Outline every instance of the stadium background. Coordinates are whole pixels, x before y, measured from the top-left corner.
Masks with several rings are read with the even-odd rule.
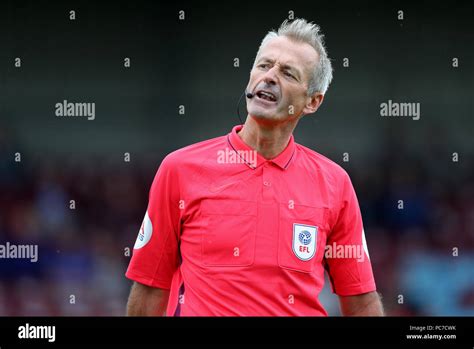
[[[123,315],[130,284],[123,275],[130,259],[124,252],[133,245],[146,208],[148,190],[156,170],[164,156],[177,148],[227,133],[238,121],[235,110],[237,101],[245,86],[258,45],[268,29],[277,28],[290,12],[319,24],[326,36],[328,50],[334,66],[334,79],[321,110],[303,119],[295,132],[296,141],[317,151],[342,165],[350,174],[360,202],[374,272],[388,315],[474,315],[474,182],[473,145],[474,39],[472,4],[453,2],[437,5],[425,0],[415,5],[404,2],[385,2],[381,4],[359,1],[349,5],[342,2],[237,2],[198,6],[180,0],[167,5],[156,2],[118,2],[99,4],[72,1],[64,4],[4,1],[0,8],[0,242],[39,244],[39,262],[0,259],[0,315]],[[421,103],[421,120],[415,121],[408,117],[380,117],[380,103],[389,101]],[[56,117],[54,105],[63,101],[96,103],[96,119],[90,122],[84,117]],[[338,314],[337,299],[327,288],[320,297],[331,314]],[[69,20],[69,10],[76,10],[76,20]],[[185,10],[185,21],[178,20],[178,11]],[[123,67],[125,57],[132,59],[130,68]],[[21,57],[21,68],[14,67],[15,57]],[[76,201],[76,210],[69,210],[69,200]],[[342,153],[349,152],[350,162],[344,162]],[[185,115],[179,115],[179,105],[185,105]],[[14,162],[16,152],[21,152],[21,162]],[[398,209],[398,200],[404,200],[404,210]],[[125,152],[130,153],[130,162],[123,161]],[[454,152],[459,153],[459,162],[452,161]],[[343,67],[343,58],[349,58],[349,67]],[[404,20],[398,19],[398,10],[403,10]],[[453,68],[453,58],[458,58],[459,66]],[[239,67],[234,67],[234,59],[239,58]],[[452,256],[456,246],[459,256]]]

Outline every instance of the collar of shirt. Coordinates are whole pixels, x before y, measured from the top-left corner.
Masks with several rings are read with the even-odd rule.
[[[296,149],[293,135],[291,135],[288,145],[286,147],[279,155],[272,159],[266,159],[258,153],[256,153],[257,166],[246,160],[250,157],[242,157],[245,162],[251,169],[255,169],[267,162],[272,162],[283,170],[285,170],[291,165]],[[243,128],[243,125],[238,125],[233,127],[232,131],[228,134],[227,138],[228,142],[233,150],[238,154],[248,154],[251,152],[255,151],[242,140],[237,133]]]

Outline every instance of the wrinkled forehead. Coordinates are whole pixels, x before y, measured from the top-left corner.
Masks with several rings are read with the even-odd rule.
[[[263,59],[267,59],[278,62],[280,64],[291,65],[304,70],[312,70],[319,59],[319,56],[316,50],[310,45],[304,42],[299,42],[283,36],[281,36],[269,40],[263,47],[261,47],[257,55],[256,62]]]

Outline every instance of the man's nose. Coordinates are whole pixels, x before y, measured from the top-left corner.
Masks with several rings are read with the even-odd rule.
[[[272,85],[276,85],[276,73],[278,68],[275,66],[274,66],[265,73],[263,80],[266,84]]]

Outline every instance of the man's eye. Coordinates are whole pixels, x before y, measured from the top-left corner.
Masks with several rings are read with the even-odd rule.
[[[284,72],[285,75],[294,79],[296,78],[292,75],[292,74],[287,71]]]
[[[263,68],[267,68],[268,66],[268,64],[260,64],[259,67]]]

